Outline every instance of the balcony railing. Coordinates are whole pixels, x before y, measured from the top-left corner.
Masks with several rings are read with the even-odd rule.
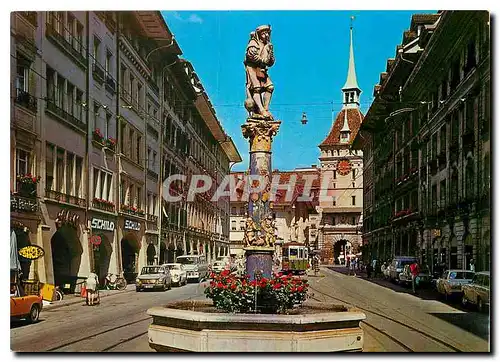
[[[33,213],[38,211],[38,202],[36,198],[30,198],[24,197],[17,195],[11,195],[11,211],[22,212],[29,212]]]
[[[106,90],[111,93],[115,93],[116,91],[116,83],[112,76],[108,73],[106,75]]]
[[[62,193],[54,190],[46,190],[45,197],[59,202],[64,202],[82,207],[86,207],[86,200],[78,197],[67,194]]]
[[[36,27],[37,27],[37,12],[35,11],[20,11],[19,13],[25,18],[33,25]]]
[[[58,106],[53,100],[47,98],[46,103],[46,110],[52,113],[73,125],[83,131],[86,131],[86,124],[74,116]]]
[[[147,172],[149,176],[155,179],[158,179],[158,175],[155,171],[148,169]]]
[[[73,58],[80,67],[84,69],[86,68],[86,58],[81,51],[77,50],[64,36],[56,30],[52,24],[48,23],[46,25],[46,37],[50,40],[54,42],[56,46],[57,46],[62,50],[69,56]],[[83,46],[71,35],[70,37],[76,42],[83,51]]]
[[[158,219],[158,216],[154,215],[152,215],[148,214],[147,217],[147,219],[149,222],[156,223]]]
[[[120,211],[123,213],[128,214],[134,216],[143,217],[145,216],[145,212],[143,210],[137,209],[127,205],[122,205]]]
[[[92,207],[98,209],[105,211],[114,213],[115,211],[115,205],[96,200],[93,200],[92,203]]]
[[[93,62],[92,67],[92,73],[95,80],[102,84],[104,82],[105,76],[105,72],[102,66],[97,62]]]
[[[37,98],[25,91],[21,89],[17,88],[16,90],[16,94],[15,103],[25,107],[33,111],[33,112],[37,112]]]

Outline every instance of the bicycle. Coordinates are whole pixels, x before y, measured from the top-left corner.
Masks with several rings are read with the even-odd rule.
[[[57,287],[56,285],[54,292],[54,300],[57,301],[62,301],[64,297],[64,293],[63,292],[58,285]]]
[[[127,284],[126,280],[121,276],[109,273],[108,274],[105,279],[104,288],[108,290],[118,290],[122,291],[126,288]]]

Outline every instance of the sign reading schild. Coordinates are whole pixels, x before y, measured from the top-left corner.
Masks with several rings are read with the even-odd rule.
[[[140,231],[141,226],[140,222],[132,221],[134,220],[129,220],[125,219],[124,229],[134,230],[136,231]]]
[[[98,219],[100,218],[93,218],[91,221],[91,228],[93,229],[109,231],[113,232],[115,228],[115,224],[113,221]]]

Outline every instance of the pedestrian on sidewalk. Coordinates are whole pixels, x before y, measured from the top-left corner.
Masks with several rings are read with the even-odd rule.
[[[92,306],[96,303],[97,288],[99,284],[98,280],[98,276],[92,270],[89,275],[86,281],[86,285],[87,295],[88,305]]]
[[[366,265],[367,278],[369,279],[371,278],[372,270],[372,266],[369,262],[367,266]]]
[[[420,273],[420,268],[417,262],[414,262],[414,263],[410,265],[410,271],[412,275],[412,286],[413,292],[415,295],[416,291],[416,286],[417,278]]]

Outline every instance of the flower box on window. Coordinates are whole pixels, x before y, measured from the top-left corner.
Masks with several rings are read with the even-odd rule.
[[[101,132],[99,128],[96,128],[93,133],[93,140],[100,143],[103,143],[104,137],[104,136]]]

